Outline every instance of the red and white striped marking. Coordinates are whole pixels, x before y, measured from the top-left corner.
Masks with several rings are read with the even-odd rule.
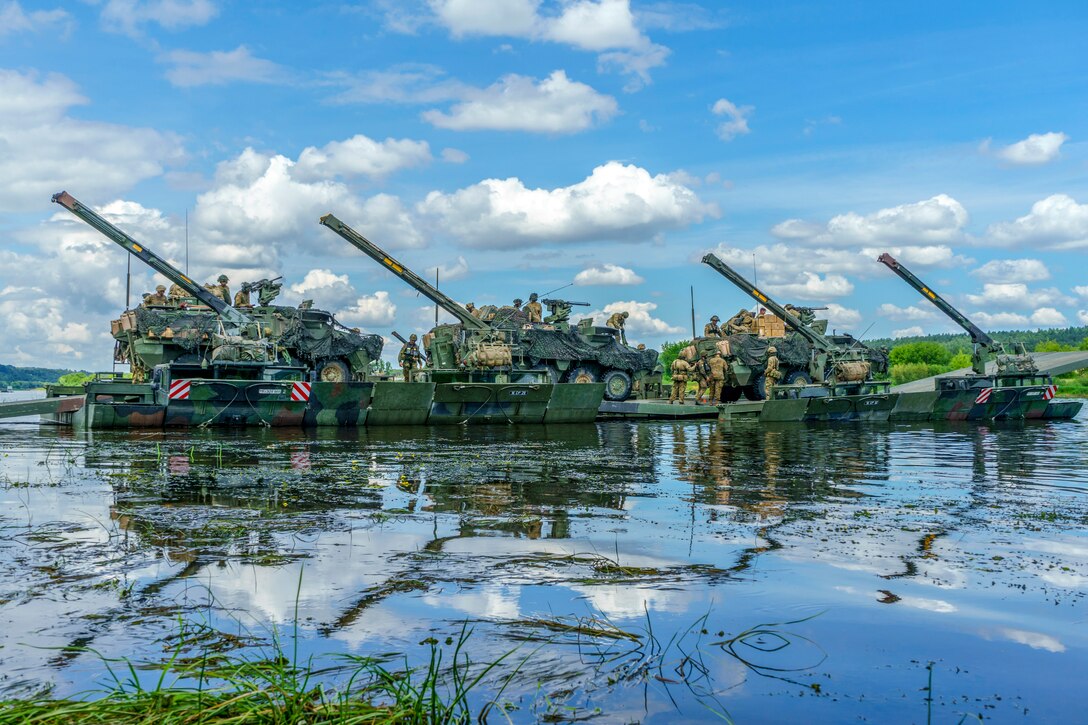
[[[1058,387],[1056,384],[1050,384],[1045,390],[1043,396],[1044,400],[1050,400],[1054,398],[1056,394]]]
[[[191,380],[173,380],[170,384],[168,392],[168,398],[172,400],[188,400],[190,395]]]
[[[307,382],[295,382],[292,387],[291,398],[292,401],[303,402],[308,401],[311,393],[311,384]]]
[[[987,403],[994,389],[992,388],[984,388],[979,394],[976,398],[975,403],[980,404]]]

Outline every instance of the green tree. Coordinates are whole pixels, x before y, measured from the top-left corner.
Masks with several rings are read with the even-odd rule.
[[[670,369],[673,362],[679,355],[680,351],[685,347],[690,344],[687,340],[677,342],[669,342],[662,345],[662,351],[659,357],[659,363],[663,366],[664,374],[664,379],[671,381]]]
[[[1036,344],[1034,350],[1036,352],[1059,352],[1072,351],[1076,348],[1070,345],[1064,344],[1054,340],[1045,340]]]
[[[971,355],[965,352],[959,352],[953,356],[947,366],[952,370],[954,370],[971,367],[972,363]]]
[[[61,385],[66,386],[80,386],[90,381],[94,377],[92,373],[78,372],[72,372],[60,376],[57,382]]]
[[[910,365],[914,364],[943,366],[948,365],[952,358],[952,354],[945,345],[934,342],[914,342],[895,346],[890,353],[890,362],[894,365]]]

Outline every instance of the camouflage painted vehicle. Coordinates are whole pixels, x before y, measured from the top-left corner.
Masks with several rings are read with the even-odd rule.
[[[603,383],[605,400],[624,401],[637,390],[645,390],[660,381],[661,371],[657,351],[635,348],[621,343],[617,330],[593,325],[591,318],[571,326],[570,313],[574,306],[588,304],[555,299],[544,300],[551,314],[540,323],[531,323],[526,312],[512,307],[481,307],[478,316],[428,283],[372,242],[329,213],[320,221],[457,319],[458,323],[438,325],[423,337],[427,355],[426,376],[436,382],[469,380],[486,381],[495,376],[511,381],[552,383]]]
[[[722,402],[734,402],[742,396],[750,400],[763,400],[766,396],[765,370],[768,347],[775,346],[782,376],[780,385],[840,384],[870,381],[873,377],[887,372],[888,358],[884,351],[872,349],[848,334],[826,335],[827,320],[812,320],[810,315],[795,314],[773,300],[713,254],[707,254],[702,261],[723,275],[768,310],[762,331],[757,332],[733,334],[722,337],[696,338],[683,354],[688,360],[698,360],[703,353],[721,352],[727,363],[728,379],[723,387]]]

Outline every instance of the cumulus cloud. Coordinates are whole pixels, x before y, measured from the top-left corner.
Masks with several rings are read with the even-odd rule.
[[[466,162],[470,159],[469,154],[461,150],[453,148],[444,148],[441,152],[441,156],[442,160],[448,163],[461,164]]]
[[[610,263],[606,263],[586,268],[578,273],[574,279],[574,285],[579,286],[606,285],[639,285],[645,280],[631,269]]]
[[[941,194],[926,200],[883,209],[866,216],[851,212],[834,217],[825,224],[819,224],[791,218],[774,226],[771,232],[780,239],[817,245],[841,246],[897,244],[911,248],[931,246],[962,241],[968,217],[967,211],[958,201],[947,195]]]
[[[112,32],[117,32],[133,36],[139,35],[143,25],[155,24],[167,30],[177,30],[205,25],[218,14],[218,7],[210,0],[108,0],[104,6],[100,16],[103,27]]]
[[[19,211],[46,208],[51,194],[66,188],[78,196],[82,189],[93,190],[94,199],[81,199],[89,202],[108,198],[142,180],[162,174],[166,165],[183,160],[184,152],[179,138],[173,134],[137,127],[78,120],[68,115],[71,107],[89,102],[68,77],[56,74],[40,77],[36,74],[0,69],[0,146],[5,150],[0,156],[0,211]]]
[[[437,220],[443,228],[471,246],[495,248],[521,247],[549,242],[578,242],[604,240],[645,240],[667,229],[684,226],[718,214],[717,206],[703,203],[691,189],[662,174],[652,176],[643,168],[609,161],[595,168],[588,178],[571,186],[552,189],[528,189],[519,178],[489,179],[452,193],[433,191],[418,206],[420,212]]]
[[[172,66],[166,73],[167,79],[174,85],[180,87],[190,87],[208,85],[223,85],[235,82],[264,83],[282,83],[287,77],[287,70],[271,61],[253,56],[245,45],[241,45],[231,51],[213,51],[205,53],[185,50],[174,50],[162,55],[159,60]]]
[[[1037,326],[1044,327],[1062,326],[1067,324],[1067,319],[1064,314],[1052,307],[1042,307],[1033,312],[1030,319],[1032,324]]]
[[[387,326],[392,324],[395,318],[397,308],[386,291],[377,291],[373,294],[360,296],[353,305],[338,312],[337,317],[344,324],[364,327],[369,326]]]
[[[1005,147],[996,152],[999,157],[1012,164],[1019,165],[1040,165],[1048,163],[1059,157],[1061,148],[1068,137],[1065,133],[1055,132],[1040,134],[1031,134],[1025,139]]]
[[[836,303],[827,303],[828,310],[824,313],[829,321],[829,326],[836,329],[843,330],[854,328],[861,323],[862,317],[859,311]]]
[[[608,120],[616,114],[618,106],[614,98],[597,92],[588,85],[570,80],[562,70],[556,70],[547,78],[538,82],[533,78],[510,74],[488,88],[467,90],[461,94],[462,101],[453,105],[448,113],[430,109],[422,114],[423,118],[436,127],[454,130],[509,130],[543,133],[571,133],[584,130]]]
[[[739,107],[729,100],[722,98],[715,102],[712,108],[712,113],[717,116],[722,116],[726,119],[717,126],[716,131],[719,137],[725,141],[730,141],[739,135],[745,135],[749,133],[748,118],[755,109],[751,106],[745,106]]]
[[[1067,325],[1067,320],[1064,314],[1052,307],[1042,307],[1033,311],[1029,316],[1024,314],[1012,312],[1002,312],[990,313],[983,311],[972,313],[969,317],[985,328],[994,329],[1022,328],[1030,325],[1036,327],[1051,327]]]
[[[892,320],[901,321],[929,320],[937,317],[935,308],[930,308],[915,306],[901,307],[888,303],[882,303],[878,309],[878,314]]]
[[[671,325],[661,319],[655,318],[652,314],[658,307],[657,303],[632,301],[617,301],[605,305],[603,309],[591,312],[588,316],[593,318],[598,325],[602,325],[612,313],[627,311],[629,315],[626,321],[625,326],[629,340],[633,344],[632,336],[640,335],[646,335],[659,338],[665,335],[678,335],[684,333],[684,327]]]
[[[788,283],[768,283],[765,288],[776,297],[809,301],[820,301],[832,298],[847,296],[853,292],[854,286],[848,279],[841,275],[831,274],[822,277],[814,272],[801,271],[799,281]]]
[[[1088,286],[1075,286],[1073,289],[1073,293],[1081,297],[1088,297]]]
[[[1079,322],[1083,325],[1088,325],[1088,310],[1082,310],[1077,310],[1077,318]]]
[[[401,169],[425,165],[433,159],[427,141],[387,138],[383,141],[377,141],[362,134],[358,134],[343,141],[333,141],[320,148],[311,146],[302,151],[291,173],[296,177],[303,180],[330,179],[335,177],[350,178],[358,176],[383,177]]]
[[[455,37],[482,35],[486,36],[505,35],[518,37],[532,35],[535,31],[539,20],[537,13],[538,0],[431,0],[430,5],[438,20]]]
[[[1000,309],[1009,307],[1028,309],[1041,305],[1045,306],[1056,304],[1069,305],[1075,301],[1056,288],[1046,288],[1034,290],[1029,289],[1027,285],[1022,283],[984,283],[982,294],[967,294],[966,299],[972,304]]]
[[[1028,245],[1035,247],[1062,249],[1076,249],[1088,246],[1088,204],[1079,204],[1072,198],[1064,194],[1054,194],[1033,204],[1030,213],[1012,221],[996,223],[988,228],[988,241],[1001,246]]]
[[[1028,282],[1044,280],[1050,278],[1050,272],[1042,261],[1035,259],[1011,259],[1007,260],[993,260],[972,271],[971,274],[985,280],[995,282]]]
[[[924,329],[920,326],[916,325],[905,328],[897,329],[892,332],[892,339],[898,339],[908,337],[915,337],[924,335]]]
[[[62,36],[67,36],[74,24],[72,16],[66,11],[61,9],[25,11],[20,3],[15,0],[0,5],[0,38],[10,35],[43,32],[50,29],[58,29]]]
[[[458,256],[454,263],[441,264],[437,267],[440,283],[454,281],[466,277],[469,272],[469,266],[466,260],[463,256]]]

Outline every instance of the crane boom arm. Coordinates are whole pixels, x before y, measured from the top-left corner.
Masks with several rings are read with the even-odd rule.
[[[834,346],[828,339],[801,323],[798,319],[756,287],[711,252],[703,257],[702,262],[713,268],[762,305],[766,307],[783,320],[786,325],[804,337],[816,348],[824,352],[834,352]]]
[[[997,352],[1001,350],[1000,344],[978,327],[965,316],[889,254],[884,253],[879,256],[878,260],[894,272],[943,312],[968,332],[971,337],[972,342],[982,346],[991,352]]]
[[[247,325],[252,321],[245,315],[208,291],[165,260],[139,243],[130,236],[63,190],[52,197],[52,201],[66,208],[76,216],[141,260],[150,267],[185,289],[187,293],[212,309],[227,322],[239,326]]]
[[[331,229],[357,248],[388,269],[416,290],[457,318],[467,328],[482,330],[490,330],[491,326],[476,317],[463,306],[428,283],[390,255],[330,213],[320,218],[320,223]]]

